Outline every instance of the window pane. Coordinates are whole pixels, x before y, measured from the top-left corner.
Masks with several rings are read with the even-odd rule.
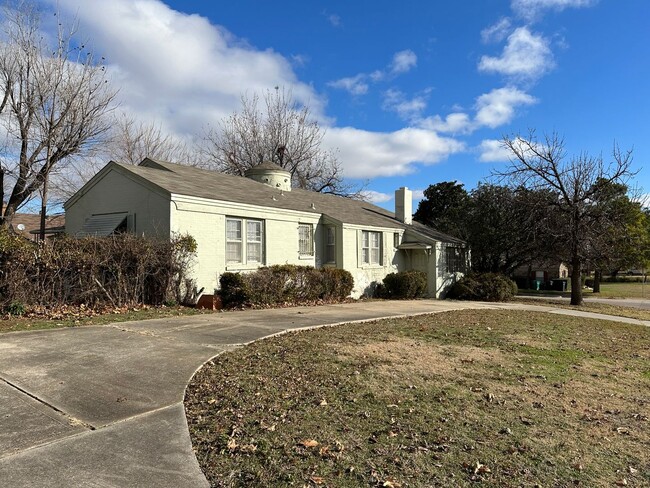
[[[374,248],[379,248],[379,233],[373,232],[371,234],[371,247]]]
[[[226,258],[227,262],[241,262],[242,260],[241,252],[242,248],[241,246],[241,242],[226,242]]]
[[[262,239],[262,223],[259,221],[247,221],[247,238],[248,242],[252,242],[261,243]]]
[[[379,256],[379,249],[373,248],[371,250],[371,259],[370,264],[378,264],[380,263]]]
[[[368,248],[369,246],[369,232],[367,231],[362,231],[362,247],[364,248]]]
[[[299,255],[313,255],[312,224],[299,224]]]
[[[370,263],[369,258],[369,249],[365,248],[363,248],[362,251],[362,263],[367,264],[369,264]]]
[[[231,219],[227,219],[227,240],[231,241],[232,240],[241,241],[241,227],[242,223],[241,220]]]
[[[327,244],[330,245],[334,245],[335,243],[335,238],[336,234],[335,229],[334,227],[328,227],[327,230]]]
[[[262,248],[261,243],[253,243],[249,242],[247,245],[247,258],[248,262],[262,262]]]

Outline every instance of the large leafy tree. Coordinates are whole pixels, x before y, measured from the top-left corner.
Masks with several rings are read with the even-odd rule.
[[[443,232],[462,239],[468,239],[466,220],[468,206],[470,202],[469,196],[462,183],[454,182],[443,182],[431,185],[424,191],[424,198],[419,202],[418,207],[414,215],[415,220]]]
[[[481,184],[470,193],[470,201],[464,218],[468,242],[472,252],[472,269],[481,272],[497,272],[509,275],[518,267],[539,259],[543,259],[552,254],[549,241],[545,236],[544,229],[550,226],[548,209],[549,201],[548,193],[491,184]]]

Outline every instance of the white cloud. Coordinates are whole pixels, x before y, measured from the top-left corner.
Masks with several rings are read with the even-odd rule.
[[[490,139],[488,140],[483,140],[478,147],[479,155],[479,161],[484,162],[509,162],[510,152],[503,146],[502,141]]]
[[[567,8],[578,8],[589,7],[597,3],[598,0],[512,0],[511,5],[512,9],[520,16],[526,19],[531,20],[538,17],[548,10],[561,11]]]
[[[476,110],[475,123],[479,125],[494,128],[510,122],[515,115],[515,109],[520,106],[525,106],[537,103],[537,99],[526,93],[514,87],[503,87],[482,95],[478,97],[476,104]]]
[[[404,50],[395,53],[391,62],[384,70],[375,70],[370,73],[360,73],[354,76],[343,78],[329,82],[328,86],[335,88],[343,89],[354,95],[359,95],[367,93],[369,86],[366,80],[376,83],[386,79],[391,79],[398,75],[408,72],[417,65],[417,56],[412,50]]]
[[[508,35],[510,31],[511,26],[511,22],[509,18],[504,17],[494,24],[486,28],[481,31],[481,38],[484,43],[496,42],[500,42],[504,40]]]
[[[413,200],[417,200],[418,201],[423,199],[424,197],[424,190],[413,189],[412,192]]]
[[[390,70],[392,74],[398,74],[405,73],[409,71],[417,65],[417,56],[413,51],[409,50],[404,50],[398,52],[394,54],[393,59],[390,66]]]
[[[379,192],[372,190],[366,190],[362,192],[362,196],[363,200],[376,204],[380,203],[384,203],[392,200],[394,196],[385,193]]]
[[[382,106],[383,110],[394,111],[404,120],[412,120],[418,118],[427,106],[426,93],[407,99],[401,91],[394,89],[389,89],[384,94],[384,100]]]
[[[428,117],[419,121],[417,126],[439,132],[455,134],[467,133],[473,131],[473,122],[468,114],[461,112],[455,112],[447,115],[444,119],[438,115]]]
[[[367,93],[369,87],[367,83],[364,81],[366,77],[364,74],[359,74],[353,77],[342,78],[338,80],[332,81],[326,84],[334,88],[342,89],[348,92],[353,95],[362,95]]]
[[[502,74],[516,79],[531,80],[536,80],[554,67],[553,55],[549,47],[549,43],[543,36],[532,34],[527,27],[518,27],[508,38],[507,43],[500,57],[482,56],[478,66],[479,71]]]
[[[411,127],[388,133],[372,132],[350,127],[329,128],[324,139],[326,145],[332,149],[336,148],[346,176],[357,178],[371,178],[379,176],[390,176],[407,174],[413,172],[415,163],[429,165],[437,163],[445,159],[450,155],[465,150],[464,144],[452,138],[441,137],[433,131]]]
[[[294,98],[300,103],[309,103],[314,114],[322,120],[324,102],[308,84],[300,82],[293,72],[290,61],[270,49],[260,50],[246,44],[221,27],[210,23],[208,19],[175,11],[158,0],[114,0],[107,2],[100,0],[58,0],[57,4],[62,11],[77,18],[82,36],[90,38],[97,52],[107,58],[108,68],[120,90],[119,96],[124,110],[146,121],[157,120],[164,128],[180,135],[199,134],[207,123],[214,123],[238,109],[242,92],[249,95],[282,86],[292,90]]]

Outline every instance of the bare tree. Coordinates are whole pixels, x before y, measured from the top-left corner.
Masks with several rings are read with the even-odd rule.
[[[611,215],[598,206],[597,201],[602,185],[625,183],[635,174],[631,171],[632,151],[623,152],[615,144],[612,155],[612,162],[606,164],[601,156],[596,157],[583,153],[567,159],[564,140],[555,133],[546,136],[540,141],[533,130],[526,136],[503,137],[502,145],[511,153],[510,166],[496,174],[514,186],[551,192],[556,196],[548,203],[550,211],[556,211],[558,217],[552,220],[557,227],[549,230],[549,238],[557,239],[560,245],[556,247],[559,256],[567,260],[571,266],[571,305],[582,304],[581,272],[588,259],[592,243],[605,228],[613,228],[618,224]]]
[[[260,98],[256,95],[251,97],[241,96],[241,110],[224,119],[217,128],[209,128],[206,133],[203,151],[208,161],[214,165],[217,170],[230,174],[243,175],[246,170],[264,161],[270,161],[291,172],[293,186],[319,192],[350,196],[358,196],[360,190],[353,191],[352,186],[344,181],[340,162],[334,152],[323,148],[324,129],[311,116],[308,106],[299,107],[294,101],[291,92],[284,89],[277,88],[266,92],[264,99],[265,111],[260,108]]]
[[[114,118],[109,140],[106,145],[106,155],[111,159],[119,162],[137,165],[146,157],[195,166],[199,165],[197,152],[184,142],[163,131],[160,125],[153,122],[140,122],[131,116],[123,113]]]
[[[92,54],[85,45],[74,42],[75,28],[68,28],[61,22],[57,23],[56,39],[49,45],[40,31],[39,11],[31,4],[20,2],[16,8],[5,8],[4,40],[0,54],[0,87],[3,91],[0,108],[7,137],[7,143],[0,162],[0,179],[8,176],[12,186],[2,216],[3,225],[8,226],[18,208],[40,191],[42,228],[46,212],[50,174],[57,168],[61,169],[73,156],[82,154],[98,143],[110,127],[106,115],[112,110],[115,93],[108,84],[104,67],[97,64]]]

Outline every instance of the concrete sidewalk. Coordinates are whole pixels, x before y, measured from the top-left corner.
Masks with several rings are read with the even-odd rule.
[[[0,485],[11,487],[118,487],[131,486],[182,487],[207,486],[192,450],[183,408],[184,390],[193,373],[207,360],[225,351],[264,337],[292,330],[342,323],[465,309],[499,308],[542,311],[591,318],[600,318],[650,326],[650,322],[541,306],[426,300],[363,302],[337,305],[237,312],[66,329],[0,334]]]

